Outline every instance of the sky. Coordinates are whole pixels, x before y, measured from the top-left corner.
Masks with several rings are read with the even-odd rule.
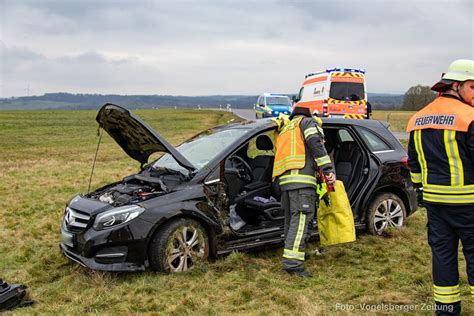
[[[80,0],[0,0],[0,97],[35,95],[56,92],[114,94],[202,95],[233,94],[254,95],[266,92],[281,93],[297,93],[306,74],[332,67],[354,67],[366,69],[368,93],[405,93],[412,85],[433,85],[452,61],[463,58],[474,59],[474,0],[380,0],[246,1],[207,0],[195,1]]]

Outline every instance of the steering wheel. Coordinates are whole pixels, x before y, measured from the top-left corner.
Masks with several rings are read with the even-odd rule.
[[[253,177],[252,170],[248,163],[242,158],[239,156],[233,156],[229,158],[231,165],[239,171],[239,178],[243,180],[246,184],[250,183],[253,181]]]

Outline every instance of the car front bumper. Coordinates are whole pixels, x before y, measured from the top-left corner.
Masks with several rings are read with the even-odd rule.
[[[65,256],[74,261],[84,266],[94,270],[111,271],[144,271],[148,265],[147,256],[147,248],[149,232],[151,232],[152,224],[137,218],[127,225],[115,228],[97,231],[90,227],[81,232],[68,229],[64,223],[61,226],[61,236],[60,249]]]

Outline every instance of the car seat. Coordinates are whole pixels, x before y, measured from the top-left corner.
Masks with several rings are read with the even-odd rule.
[[[253,178],[253,182],[266,182],[271,183],[272,168],[273,169],[274,156],[264,155],[258,155],[250,162],[250,166],[252,170]],[[263,151],[273,150],[274,148],[272,141],[268,135],[259,135],[256,140],[256,146],[258,150]]]
[[[245,199],[244,204],[246,208],[256,212],[263,215],[267,220],[276,220],[284,218],[284,212],[281,207],[281,203],[279,202],[281,198],[281,194],[279,185],[277,181],[276,181],[271,184],[269,191],[265,197],[268,198],[272,196],[278,200],[274,202],[263,202],[260,200],[254,200],[252,196]]]
[[[339,144],[338,149],[335,154],[335,162],[336,174],[337,178],[343,182],[345,186],[348,193],[353,190],[352,185],[354,182],[357,174],[360,173],[360,167],[362,163],[362,155],[360,150],[356,142],[352,141],[347,141]]]

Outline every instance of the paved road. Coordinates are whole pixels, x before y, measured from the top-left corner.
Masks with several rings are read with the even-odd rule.
[[[255,120],[255,110],[251,109],[232,109],[233,113],[247,120]],[[392,132],[398,139],[403,140],[408,140],[409,136],[409,134],[405,132]]]

